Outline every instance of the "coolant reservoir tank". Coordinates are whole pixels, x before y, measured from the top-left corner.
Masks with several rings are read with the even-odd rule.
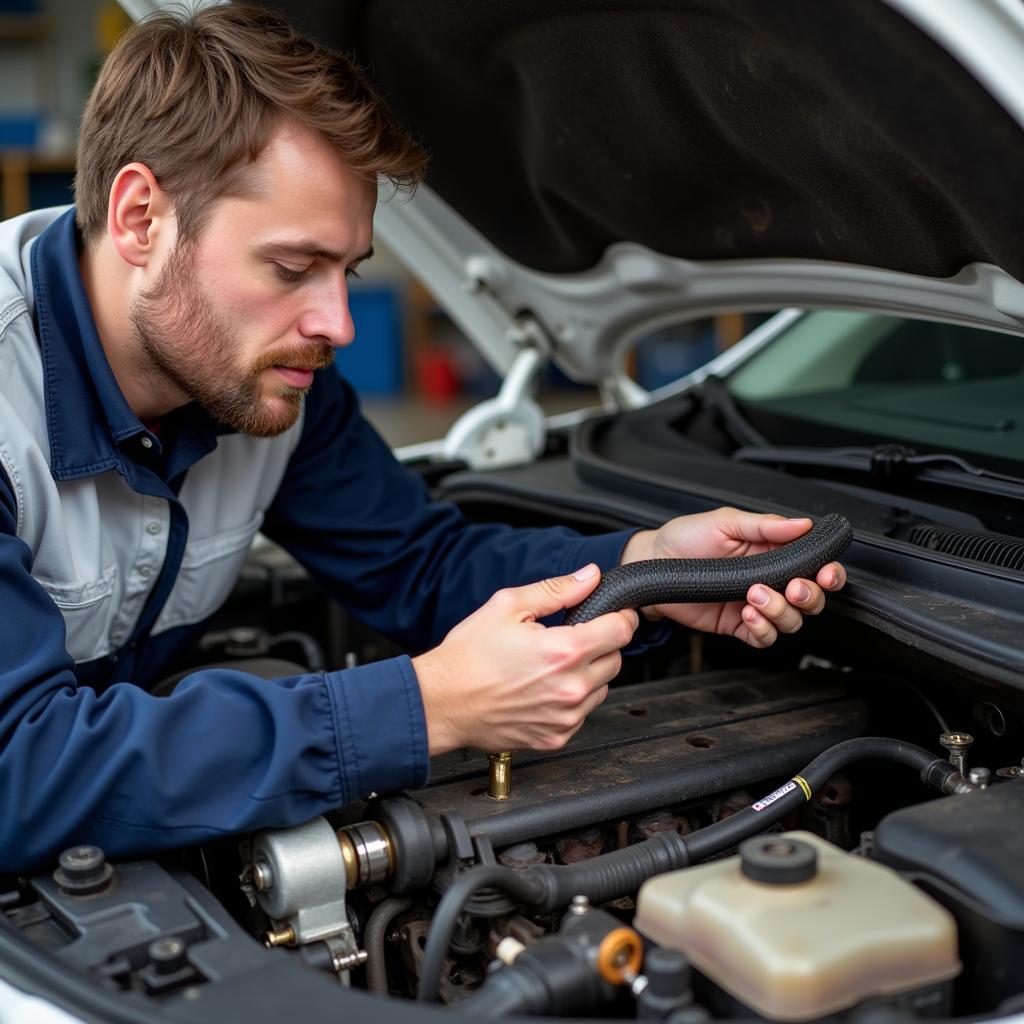
[[[790,832],[748,839],[737,856],[655,877],[639,889],[635,928],[659,945],[683,951],[695,966],[720,987],[764,1017],[782,1021],[805,1021],[848,1008],[867,998],[896,995],[948,980],[960,973],[955,922],[947,911],[889,868],[845,852],[809,832]]]

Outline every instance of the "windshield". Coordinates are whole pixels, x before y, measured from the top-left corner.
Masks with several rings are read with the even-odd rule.
[[[728,391],[762,434],[775,445],[830,446],[902,443],[923,452],[956,452],[991,467],[1021,474],[1024,461],[1024,338],[977,328],[844,311],[814,311],[802,315],[728,377]]]

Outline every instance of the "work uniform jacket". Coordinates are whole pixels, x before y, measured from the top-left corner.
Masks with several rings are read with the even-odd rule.
[[[113,856],[197,843],[227,833],[298,823],[372,792],[425,784],[428,772],[427,738],[420,694],[411,661],[404,656],[355,668],[267,680],[229,669],[196,670],[166,698],[146,692],[228,597],[257,530],[282,545],[360,619],[412,649],[426,649],[499,589],[575,570],[590,561],[615,566],[629,531],[587,539],[565,528],[538,530],[469,524],[454,506],[431,502],[421,481],[401,466],[360,413],[355,395],[333,367],[318,373],[296,424],[277,438],[258,439],[232,433],[192,405],[167,416],[156,435],[130,409],[105,358],[79,271],[74,211],[49,209],[0,225],[0,873],[39,867],[70,843],[96,843]]]

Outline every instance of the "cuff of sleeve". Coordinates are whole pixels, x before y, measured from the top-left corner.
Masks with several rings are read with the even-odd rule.
[[[578,543],[571,548],[558,572],[562,575],[571,573],[591,562],[596,563],[603,572],[619,566],[626,543],[635,533],[640,532],[639,527],[588,537],[582,537]]]
[[[666,619],[651,621],[640,615],[640,624],[631,641],[622,651],[624,656],[631,656],[639,654],[653,647],[657,647],[664,643],[672,636],[676,629],[676,624]]]
[[[333,711],[339,771],[345,802],[367,797],[371,793],[425,785],[429,770],[426,725],[419,687],[410,659],[403,656],[324,675]]]

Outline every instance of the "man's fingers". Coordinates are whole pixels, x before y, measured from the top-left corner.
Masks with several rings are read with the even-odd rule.
[[[593,691],[580,706],[580,709],[584,719],[603,702],[607,698],[609,691],[607,683]]]
[[[805,579],[793,579],[787,586],[785,592],[785,599],[792,605],[796,606],[804,615],[817,615],[825,608],[825,594],[821,587],[817,584]]]
[[[625,609],[620,611],[610,612],[584,623],[573,626],[555,628],[571,630],[571,642],[581,645],[579,649],[597,657],[619,650],[630,642],[639,624],[639,614],[633,609]]]
[[[562,749],[584,725],[589,714],[601,704],[607,697],[609,690],[608,686],[604,685],[593,691],[579,707],[579,718],[570,725],[547,735],[540,749]]]
[[[573,607],[589,596],[600,580],[601,573],[597,565],[592,563],[571,574],[545,579],[529,585],[500,591],[495,596],[495,600],[506,605],[513,613],[535,619],[543,618],[565,608]]]
[[[784,544],[796,539],[806,533],[813,526],[811,518],[785,519],[774,515],[750,513],[731,509],[732,514],[720,525],[735,538],[751,543],[771,546]]]
[[[774,643],[778,636],[778,632],[773,624],[755,608],[748,604],[742,609],[741,622],[734,631],[734,635],[751,646],[757,648],[765,648]]]
[[[842,589],[847,580],[846,571],[840,563],[834,562],[825,565],[818,572],[816,576],[817,583],[825,590],[834,591]]]
[[[787,601],[783,595],[762,584],[758,584],[751,587],[747,595],[748,602],[764,618],[770,621],[779,632],[788,633],[795,633],[802,624],[802,616],[800,611]],[[794,581],[792,585],[802,586],[807,592],[807,600],[813,599],[806,582]]]

